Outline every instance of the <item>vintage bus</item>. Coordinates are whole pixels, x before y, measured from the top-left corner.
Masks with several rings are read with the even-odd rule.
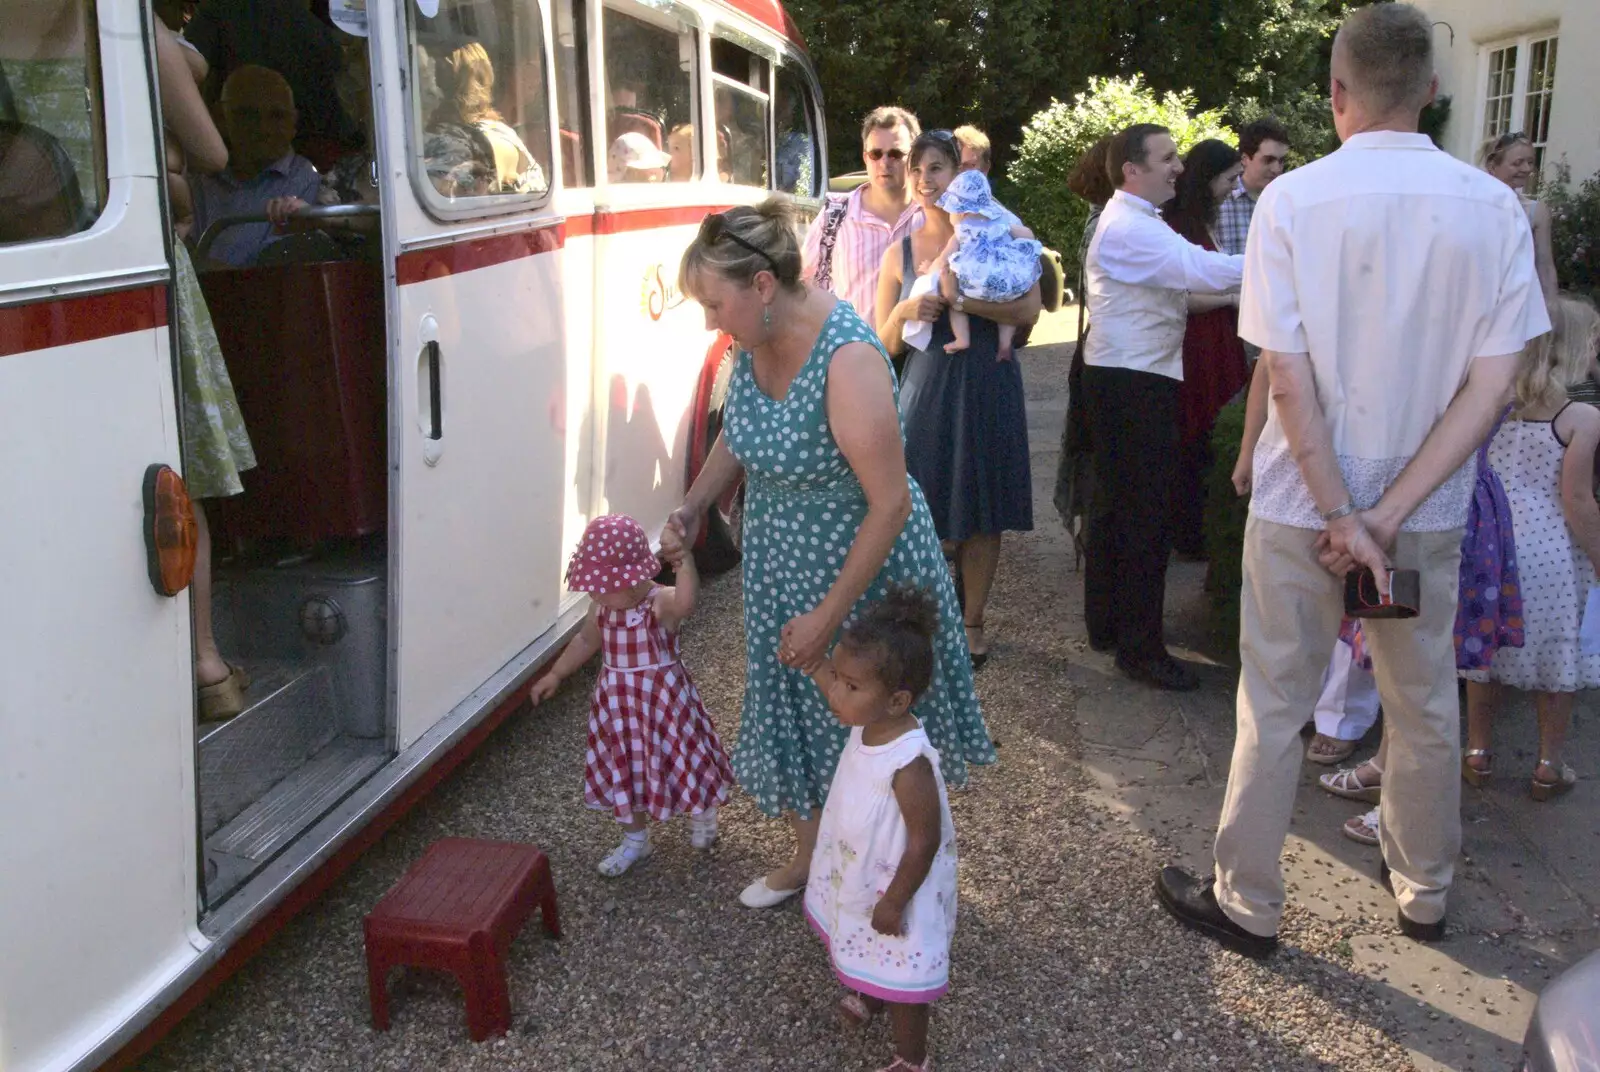
[[[518,705],[525,684],[577,628],[586,602],[563,587],[563,563],[591,515],[627,511],[657,533],[717,431],[728,349],[675,289],[676,263],[705,213],[784,190],[815,204],[827,181],[818,85],[798,35],[776,0],[333,0],[328,13],[345,66],[333,78],[359,137],[354,202],[308,209],[246,266],[211,268],[211,252],[229,229],[260,227],[261,213],[237,210],[190,237],[202,291],[257,459],[237,497],[209,500],[211,620],[220,651],[248,677],[244,712],[224,722],[199,721],[186,505],[180,330],[186,307],[165,173],[154,9],[137,0],[12,0],[0,39],[0,647],[0,1067],[16,1072],[125,1066],[334,877]],[[492,110],[534,161],[517,182],[444,183],[434,163],[441,66],[469,44],[493,67]],[[735,503],[716,509],[702,555],[724,568],[737,560]]]

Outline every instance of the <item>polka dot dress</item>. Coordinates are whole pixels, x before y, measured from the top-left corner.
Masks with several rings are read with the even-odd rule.
[[[1461,671],[1460,676],[1468,680],[1498,683],[1529,691],[1564,692],[1600,687],[1600,657],[1579,654],[1578,629],[1589,589],[1596,583],[1596,574],[1587,556],[1574,545],[1561,505],[1560,473],[1566,449],[1555,437],[1552,421],[1506,420],[1490,445],[1488,459],[1503,483],[1511,507],[1516,559],[1520,575],[1525,633],[1522,648],[1498,647],[1488,670]]]
[[[792,618],[813,610],[836,580],[868,509],[864,491],[830,433],[824,404],[827,374],[832,355],[847,343],[864,342],[883,352],[876,336],[847,303],[839,302],[825,323],[810,356],[781,402],[771,399],[756,385],[749,353],[739,353],[730,388],[722,436],[745,470],[747,481],[743,543],[744,608],[747,643],[747,683],[733,765],[739,782],[768,816],[792,810],[808,818],[823,803],[849,731],[835,720],[815,684],[801,672],[781,665],[777,656],[781,628]],[[970,659],[954,588],[922,490],[911,481],[912,512],[887,561],[861,602],[880,600],[890,582],[913,583],[932,589],[940,601],[934,682],[915,707],[951,784],[965,784],[968,764],[988,764],[996,760],[974,689]]]

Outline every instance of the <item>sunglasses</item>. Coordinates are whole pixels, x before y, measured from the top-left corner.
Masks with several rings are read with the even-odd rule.
[[[769,253],[744,239],[730,229],[725,213],[712,213],[703,218],[699,231],[699,238],[706,246],[713,246],[726,239],[765,260],[775,277],[781,274],[777,262]]]
[[[875,162],[880,161],[886,157],[894,161],[904,160],[907,154],[904,150],[897,148],[886,149],[874,148],[865,152],[866,156]]]

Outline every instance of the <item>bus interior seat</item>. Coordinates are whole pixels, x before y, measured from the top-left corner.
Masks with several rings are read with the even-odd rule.
[[[0,120],[0,243],[15,243],[39,240],[75,233],[86,228],[90,222],[74,165],[54,135],[34,126],[13,120]]]
[[[258,465],[243,474],[245,494],[220,501],[222,537],[238,548],[266,545],[311,550],[331,540],[356,539],[384,532],[387,519],[387,376],[384,293],[381,269],[366,260],[310,262],[204,273],[202,285]]]
[[[575,132],[563,129],[560,133],[560,150],[562,155],[563,171],[566,184],[570,187],[582,184],[577,179],[587,171],[586,166],[580,164],[583,152],[581,136]]]

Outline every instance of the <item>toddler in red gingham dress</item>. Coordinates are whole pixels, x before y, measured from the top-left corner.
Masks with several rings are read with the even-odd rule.
[[[646,818],[666,821],[679,814],[692,815],[691,842],[696,849],[710,848],[717,836],[717,808],[726,798],[735,776],[703,702],[679,655],[678,628],[693,609],[699,583],[692,558],[675,541],[668,552],[676,571],[676,587],[663,587],[653,582],[661,567],[640,524],[630,517],[612,514],[591,521],[567,569],[569,588],[590,593],[594,606],[580,633],[545,676],[533,684],[529,698],[536,705],[554,693],[561,682],[599,651],[603,660],[591,703],[584,794],[588,807],[609,812],[626,828],[622,843],[598,865],[603,876],[617,877],[651,854]]]

